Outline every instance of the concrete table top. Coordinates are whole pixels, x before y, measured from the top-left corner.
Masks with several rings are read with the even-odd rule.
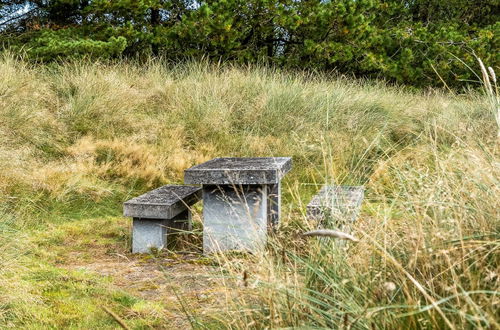
[[[262,157],[260,158],[216,158],[185,170],[184,181],[187,184],[220,185],[243,184],[243,185],[262,184],[277,184],[291,168],[292,162],[291,157]]]
[[[160,219],[170,219],[182,212],[188,207],[201,199],[201,188],[197,187],[181,185],[165,185],[128,201],[124,203],[124,216],[137,218]]]

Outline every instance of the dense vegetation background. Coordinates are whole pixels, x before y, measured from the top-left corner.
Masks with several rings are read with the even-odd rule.
[[[106,58],[123,56],[146,57],[152,54],[175,60],[205,57],[216,60],[229,60],[246,63],[252,62],[269,63],[280,66],[330,70],[366,77],[382,77],[391,81],[420,86],[436,85],[463,86],[464,82],[475,78],[468,66],[473,67],[478,56],[488,65],[497,68],[500,64],[500,39],[499,0],[335,0],[331,1],[311,0],[210,0],[206,1],[186,0],[60,0],[10,1],[0,0],[0,44],[13,49],[25,49],[32,58],[45,61],[69,57],[88,56]]]
[[[118,319],[131,328],[215,328],[454,329],[500,329],[498,307],[500,303],[500,228],[499,95],[494,70],[499,71],[499,0],[418,0],[254,1],[66,0],[0,1],[0,44],[8,50],[0,53],[0,328],[30,328],[116,329]],[[194,231],[182,234],[175,250],[141,256],[130,255],[130,220],[122,216],[122,202],[165,183],[182,183],[183,171],[190,166],[224,155],[239,157],[284,155],[293,157],[294,168],[283,182],[283,214],[279,232],[269,237],[268,247],[261,255],[201,255],[202,219],[200,204],[193,211]],[[359,219],[350,228],[360,242],[340,245],[321,239],[305,239],[301,233],[316,227],[305,215],[305,205],[323,184],[365,185],[366,195]],[[458,93],[437,89],[408,88],[370,79],[351,79],[328,71],[361,77],[378,78],[419,87],[435,85],[461,89],[468,80],[476,80],[477,57],[483,59],[482,80],[486,96],[473,89]]]

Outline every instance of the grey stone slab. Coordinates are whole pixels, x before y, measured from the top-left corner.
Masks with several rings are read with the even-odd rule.
[[[191,213],[188,209],[170,219],[153,219],[135,218],[133,219],[132,240],[132,253],[149,253],[152,248],[160,250],[170,245],[176,233],[191,230]]]
[[[261,158],[216,158],[185,170],[184,182],[188,184],[220,185],[241,184],[245,185],[252,184],[277,184],[290,169],[292,165],[292,161],[290,157],[265,157]]]
[[[265,246],[267,239],[267,224],[268,220],[267,211],[267,204],[268,200],[267,191],[267,186],[263,185],[246,185],[242,186],[203,186],[203,193],[204,204],[203,213],[204,222],[203,237],[203,246],[205,254],[216,252],[231,250],[243,250],[253,252],[259,251]]]
[[[174,217],[178,214],[185,211],[187,208],[201,199],[201,188],[197,187],[181,185],[165,185],[128,201],[124,203],[124,216],[137,218],[158,219],[170,219]]]
[[[159,250],[163,248],[166,244],[167,227],[165,225],[164,221],[155,219],[151,219],[133,218],[132,241],[132,253],[149,253],[153,247],[154,248]]]
[[[322,221],[327,220],[331,220],[335,223],[340,224],[344,224],[350,222],[355,221],[358,215],[364,195],[364,186],[323,186],[319,193],[315,195],[311,201],[307,206],[307,214],[308,218]]]

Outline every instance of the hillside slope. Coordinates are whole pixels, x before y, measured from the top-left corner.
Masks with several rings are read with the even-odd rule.
[[[496,125],[487,100],[478,94],[452,95],[436,91],[414,92],[377,83],[276,71],[260,68],[215,67],[200,63],[171,66],[156,62],[141,66],[131,64],[71,63],[35,67],[6,55],[0,58],[0,264],[0,327],[39,327],[113,328],[119,324],[104,309],[113,310],[130,328],[186,326],[267,327],[290,326],[380,328],[437,327],[499,327],[499,181],[500,168]],[[293,156],[294,168],[284,183],[284,218],[279,234],[272,238],[268,251],[260,256],[231,255],[206,258],[199,255],[201,226],[199,208],[193,233],[182,236],[178,251],[140,257],[129,255],[130,223],[121,216],[121,202],[164,183],[182,183],[184,169],[211,158],[222,156]],[[352,228],[360,243],[339,248],[324,240],[305,240],[299,234],[312,227],[303,214],[308,201],[322,183],[366,185],[367,195],[359,221]]]

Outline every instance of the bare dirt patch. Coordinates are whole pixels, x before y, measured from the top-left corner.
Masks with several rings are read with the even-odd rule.
[[[109,255],[101,255],[95,258],[93,262],[88,262],[87,252],[79,259],[79,252],[71,252],[71,262],[66,263],[63,267],[70,270],[77,270],[94,273],[110,278],[113,286],[129,294],[147,301],[159,303],[163,308],[163,316],[170,322],[169,326],[189,327],[189,316],[194,313],[203,315],[210,311],[219,310],[225,305],[228,292],[225,285],[226,281],[218,267],[205,264],[206,260],[195,254],[179,255],[171,255],[163,254],[155,257],[151,256],[113,253]],[[96,256],[100,254],[96,251]]]

